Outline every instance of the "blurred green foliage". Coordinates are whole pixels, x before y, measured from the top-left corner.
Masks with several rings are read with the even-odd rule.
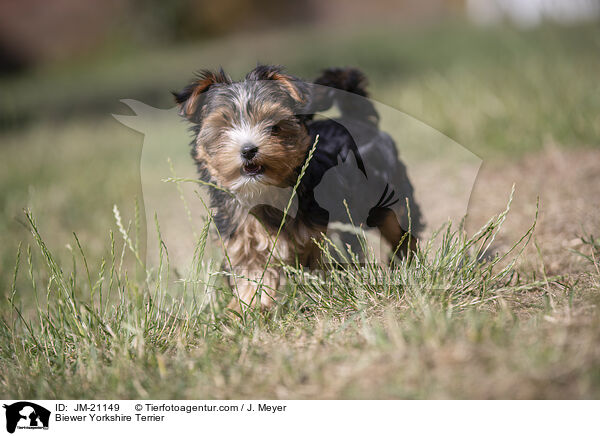
[[[0,78],[0,228],[1,350],[0,392],[14,396],[80,397],[90,395],[132,397],[167,396],[175,398],[289,397],[400,398],[534,398],[597,397],[599,386],[598,357],[597,274],[576,289],[573,284],[549,282],[545,275],[535,296],[528,288],[499,289],[521,312],[511,309],[502,298],[497,305],[457,314],[428,294],[417,294],[390,304],[369,302],[373,310],[349,315],[333,312],[340,322],[293,313],[273,324],[267,321],[217,332],[197,327],[199,319],[193,311],[181,322],[147,304],[144,280],[136,280],[133,259],[126,257],[119,297],[123,302],[94,319],[85,335],[70,329],[75,320],[96,314],[95,310],[70,311],[67,303],[71,294],[88,292],[74,231],[93,273],[110,271],[111,247],[110,230],[119,236],[112,210],[116,203],[126,224],[135,217],[135,200],[142,201],[139,166],[142,136],[118,123],[109,114],[128,112],[118,99],[131,98],[166,108],[172,105],[169,91],[184,86],[196,69],[222,67],[239,78],[259,61],[286,65],[291,73],[310,79],[326,66],[353,65],[363,69],[370,79],[373,98],[425,122],[486,159],[515,159],[546,146],[597,147],[600,136],[600,27],[593,25],[574,27],[545,26],[527,31],[504,28],[481,29],[449,22],[437,28],[293,30],[237,36],[198,43],[148,46],[142,51],[126,45],[99,55],[41,67],[20,77]],[[32,303],[34,281],[43,293],[62,282],[65,292],[49,310]],[[30,209],[53,258],[40,256],[22,209]],[[42,331],[45,349],[40,352],[17,316],[16,307]],[[17,247],[21,248],[21,270],[12,284]],[[110,337],[102,328],[113,326],[118,335]],[[594,301],[583,299],[585,289],[591,289]]]
[[[0,82],[1,95],[0,230],[4,236],[0,254],[1,280],[8,279],[18,241],[28,240],[28,233],[21,224],[23,207],[31,207],[40,219],[40,229],[50,244],[65,245],[74,230],[96,256],[106,250],[106,240],[101,237],[113,224],[112,205],[117,203],[125,215],[131,215],[134,197],[141,198],[138,167],[142,136],[113,120],[110,113],[129,113],[119,100],[128,97],[164,108],[172,107],[170,91],[184,86],[196,69],[223,67],[235,77],[240,77],[259,61],[286,65],[291,73],[310,79],[326,66],[353,65],[363,69],[370,79],[372,98],[425,122],[486,159],[515,158],[551,143],[562,147],[597,146],[600,135],[600,84],[597,79],[600,68],[600,30],[597,26],[559,27],[550,25],[527,31],[505,28],[473,28],[460,23],[448,23],[442,26],[419,29],[297,30],[240,36],[140,51],[125,47],[120,52],[44,67],[17,78],[3,78]]]

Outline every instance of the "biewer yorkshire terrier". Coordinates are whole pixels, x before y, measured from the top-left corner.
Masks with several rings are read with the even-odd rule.
[[[181,115],[191,122],[193,134],[192,156],[197,165],[200,178],[209,188],[213,218],[228,255],[225,267],[233,272],[231,281],[234,297],[229,307],[234,310],[257,306],[267,309],[274,305],[281,275],[280,265],[284,264],[314,268],[321,266],[320,249],[318,245],[332,220],[350,223],[378,229],[399,258],[416,248],[416,238],[422,225],[419,211],[405,167],[399,159],[395,142],[378,128],[379,117],[373,105],[367,98],[366,79],[359,70],[348,68],[327,69],[314,82],[305,82],[285,73],[282,67],[259,65],[239,81],[234,81],[223,71],[202,71],[192,83],[174,95]],[[343,213],[337,213],[333,200],[328,203],[328,197],[354,197],[354,204],[365,211],[361,217],[348,216],[348,202],[344,202]],[[327,173],[349,159],[355,163],[362,178],[351,178],[340,171],[327,178]],[[291,194],[295,196],[295,216],[283,216]],[[318,115],[336,105],[341,115],[333,119]],[[245,272],[236,279],[235,270]],[[261,284],[247,277],[261,278]]]

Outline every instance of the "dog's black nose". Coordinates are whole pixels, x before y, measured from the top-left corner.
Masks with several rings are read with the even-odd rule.
[[[241,150],[241,154],[244,158],[249,160],[253,158],[256,154],[258,150],[258,148],[255,144],[251,143],[247,143],[242,146]]]

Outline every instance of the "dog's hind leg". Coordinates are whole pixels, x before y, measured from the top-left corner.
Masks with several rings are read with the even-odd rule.
[[[410,234],[402,228],[393,210],[386,208],[379,208],[376,210],[371,211],[369,218],[369,226],[377,228],[384,239],[390,244],[392,251],[398,259],[407,258],[409,251],[416,252],[417,248],[417,239],[414,235]]]

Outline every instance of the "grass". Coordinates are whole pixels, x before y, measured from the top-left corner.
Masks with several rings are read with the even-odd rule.
[[[0,290],[0,396],[9,398],[598,398],[600,387],[599,312],[600,273],[597,232],[582,235],[577,273],[567,270],[551,278],[545,273],[543,252],[522,264],[522,248],[535,249],[533,228],[497,257],[481,256],[505,223],[502,212],[479,231],[467,234],[459,224],[440,230],[411,261],[387,267],[371,263],[365,269],[353,264],[310,276],[291,268],[279,309],[268,315],[249,311],[243,320],[233,321],[224,308],[229,296],[217,263],[211,262],[204,245],[211,220],[200,223],[195,259],[185,275],[171,268],[169,246],[159,245],[162,262],[154,268],[145,266],[144,227],[159,234],[169,224],[144,221],[139,165],[142,137],[113,120],[108,113],[124,111],[117,100],[126,97],[168,107],[168,91],[185,83],[194,68],[222,65],[237,77],[258,59],[286,64],[292,72],[310,77],[326,63],[359,65],[371,77],[373,97],[434,127],[489,161],[510,162],[543,149],[549,143],[562,148],[597,147],[600,110],[597,78],[600,37],[597,26],[566,28],[548,26],[526,32],[503,28],[484,30],[452,25],[432,29],[313,32],[298,30],[252,38],[231,38],[204,44],[164,48],[43,69],[20,78],[3,80],[0,180]],[[327,242],[322,248],[327,257],[333,249]]]
[[[4,312],[0,328],[3,346],[0,350],[2,396],[14,398],[251,398],[594,398],[600,389],[598,316],[582,290],[564,278],[520,277],[515,262],[531,238],[536,223],[507,253],[484,257],[487,248],[500,230],[509,208],[469,238],[461,228],[452,229],[450,224],[425,243],[414,257],[389,267],[373,262],[361,267],[357,260],[326,270],[324,276],[309,275],[288,267],[289,281],[279,308],[269,314],[249,310],[241,320],[229,317],[225,308],[231,293],[218,281],[207,287],[208,278],[222,274],[205,260],[201,236],[192,275],[172,283],[165,276],[169,268],[167,257],[156,270],[140,270],[134,275],[123,266],[125,257],[139,258],[133,229],[120,223],[121,235],[110,234],[111,254],[97,265],[89,262],[75,235],[72,266],[60,266],[43,239],[30,212],[25,215],[36,246],[18,250],[9,303],[12,309]],[[35,292],[35,304],[23,305],[17,292],[16,276],[26,274]],[[595,273],[589,275],[597,293],[600,282],[600,264],[594,260]],[[333,263],[330,244],[323,245],[323,255]]]
[[[487,160],[516,159],[550,145],[568,148],[598,146],[600,106],[598,82],[600,33],[597,26],[567,27],[548,26],[526,32],[508,28],[476,29],[457,23],[429,29],[373,29],[333,31],[300,30],[249,37],[233,37],[208,43],[134,51],[78,61],[66,65],[46,66],[21,77],[1,79],[0,117],[5,128],[0,131],[0,231],[10,236],[0,248],[0,285],[6,288],[18,242],[28,237],[22,225],[22,209],[27,206],[44,219],[39,222],[52,246],[62,246],[75,230],[94,259],[107,253],[106,243],[99,237],[112,224],[112,205],[117,203],[125,216],[131,216],[134,197],[141,199],[139,164],[143,136],[123,127],[109,115],[127,110],[118,100],[129,97],[162,107],[172,106],[169,91],[185,85],[194,69],[222,65],[237,78],[258,60],[286,64],[291,72],[310,78],[326,65],[357,65],[370,76],[372,97],[425,123]]]
[[[89,263],[75,235],[72,266],[69,271],[60,266],[40,233],[30,212],[25,215],[40,257],[33,256],[31,246],[23,253],[19,250],[9,302],[12,309],[2,320],[2,388],[10,397],[120,397],[225,398],[249,396],[288,397],[308,389],[301,397],[330,396],[362,397],[359,381],[348,378],[341,387],[327,373],[333,368],[349,365],[359,348],[369,356],[364,365],[375,365],[383,355],[399,352],[395,345],[420,346],[444,341],[467,321],[477,320],[486,331],[491,324],[511,325],[515,323],[504,301],[506,292],[529,292],[550,284],[543,281],[525,281],[514,277],[514,260],[501,265],[511,253],[484,261],[482,255],[499,230],[508,209],[469,239],[462,230],[452,231],[450,226],[439,233],[439,249],[428,243],[414,257],[390,268],[372,262],[362,268],[356,259],[327,270],[322,278],[288,267],[289,282],[280,307],[272,315],[249,310],[241,320],[231,320],[224,308],[231,294],[217,282],[215,298],[210,300],[206,281],[197,278],[222,274],[205,262],[202,238],[191,271],[198,273],[174,283],[165,278],[169,258],[156,269],[139,271],[132,277],[122,264],[125,255],[142,263],[134,241],[116,213],[121,239],[111,234],[111,255],[97,266]],[[29,317],[16,292],[16,278],[25,266],[35,294],[35,303],[29,306]],[[390,379],[389,391],[366,396],[419,397],[427,393],[412,392],[402,383]],[[322,248],[325,257],[335,264],[329,243]],[[323,347],[332,351],[324,361],[319,351]],[[321,361],[322,368],[305,367]],[[473,331],[474,339],[487,334]],[[26,373],[30,375],[26,381],[17,375]]]

